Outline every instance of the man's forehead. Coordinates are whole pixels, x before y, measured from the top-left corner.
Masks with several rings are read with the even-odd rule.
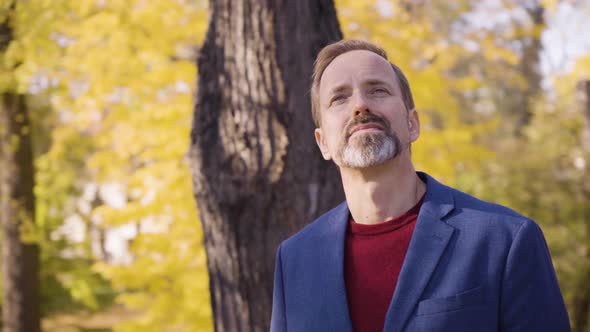
[[[397,85],[397,78],[390,63],[379,55],[369,51],[363,50],[355,50],[343,54],[335,58],[326,68],[320,80],[320,90],[324,90],[338,85],[345,84],[353,77],[365,80],[380,80]]]

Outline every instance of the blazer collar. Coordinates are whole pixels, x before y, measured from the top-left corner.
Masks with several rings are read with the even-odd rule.
[[[453,191],[425,173],[417,172],[418,176],[426,182],[427,190],[400,274],[385,320],[384,331],[402,331],[429,280],[455,229],[441,220],[454,209]],[[326,290],[325,294],[330,297],[328,301],[331,305],[328,309],[329,314],[330,330],[339,331],[351,331],[352,327],[349,314],[344,277],[344,250],[346,231],[350,213],[346,201],[334,209],[327,217],[324,230],[320,237],[323,249],[318,253],[323,256],[322,261],[331,263],[324,267],[322,282]]]
[[[325,302],[329,305],[326,309],[329,314],[325,318],[329,325],[328,331],[335,331],[352,332],[352,328],[347,301],[346,288],[344,277],[344,253],[345,239],[349,216],[349,210],[346,201],[337,207],[327,216],[328,220],[323,224],[327,226],[318,239],[319,245],[322,249],[317,252],[321,257],[320,261],[325,265],[320,267],[323,271],[321,284],[324,290],[323,294],[328,297]]]
[[[386,317],[384,331],[402,331],[415,307],[454,232],[454,228],[441,220],[454,209],[453,193],[451,189],[443,185],[425,173],[418,172],[418,175],[426,182],[427,188],[426,196],[418,216],[418,218],[399,277]]]

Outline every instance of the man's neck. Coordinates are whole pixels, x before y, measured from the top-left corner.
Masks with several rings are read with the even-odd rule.
[[[374,167],[359,169],[341,168],[341,176],[348,206],[355,222],[363,224],[377,224],[394,218],[404,213],[413,207],[420,199],[426,191],[426,186],[417,175],[409,157],[403,154],[385,163]]]

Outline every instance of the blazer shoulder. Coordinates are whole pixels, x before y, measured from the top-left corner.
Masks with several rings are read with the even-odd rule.
[[[467,219],[481,223],[491,224],[494,228],[501,227],[506,227],[512,232],[517,232],[523,225],[531,223],[538,227],[538,225],[531,219],[505,206],[480,199],[456,189],[450,188],[454,198],[455,210],[449,220],[460,218]]]

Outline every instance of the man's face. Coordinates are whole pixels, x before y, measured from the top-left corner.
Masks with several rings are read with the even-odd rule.
[[[416,140],[419,134],[419,121],[415,111],[408,113],[404,105],[398,79],[389,62],[373,52],[360,50],[345,53],[334,59],[325,70],[320,81],[319,97],[321,125],[315,132],[315,137],[325,159],[332,159],[339,167],[364,168],[381,164],[396,157],[409,148],[410,143]]]

